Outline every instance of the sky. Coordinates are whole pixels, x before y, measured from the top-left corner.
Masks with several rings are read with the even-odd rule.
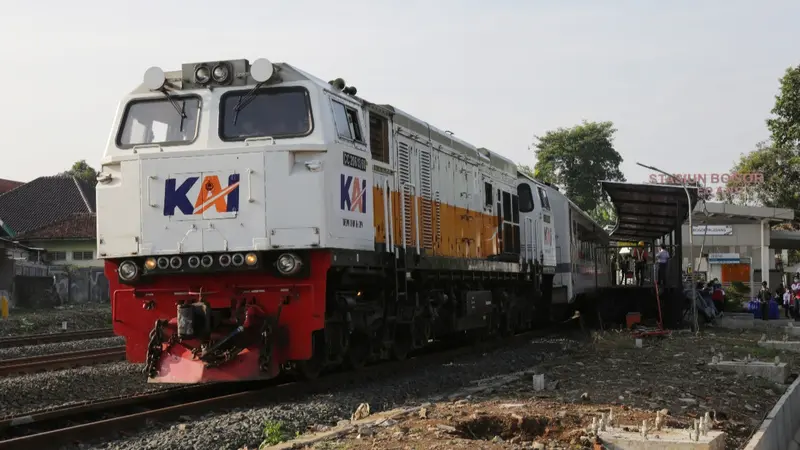
[[[798,52],[800,4],[797,0],[668,0],[545,1],[525,0],[427,0],[252,1],[248,0],[169,2],[148,0],[107,2],[41,0],[7,3],[0,18],[0,60],[5,61],[0,77],[5,94],[0,116],[0,178],[24,181],[61,172],[81,158],[98,168],[120,100],[141,82],[145,70],[153,65],[174,71],[187,62],[260,57],[292,64],[325,80],[340,77],[358,88],[358,95],[372,102],[392,104],[477,146],[484,147],[524,164],[535,164],[532,143],[547,131],[591,121],[612,121],[618,129],[614,143],[623,158],[622,169],[629,181],[644,182],[651,172],[636,165],[637,161],[674,173],[726,173],[740,156],[768,137],[765,121],[773,107],[779,79],[787,67],[800,64]]]

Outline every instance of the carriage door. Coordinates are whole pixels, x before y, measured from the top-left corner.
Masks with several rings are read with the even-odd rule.
[[[483,213],[478,215],[480,216],[479,223],[478,248],[481,258],[499,253],[499,249],[494,238],[497,227],[494,220],[494,189],[492,181],[488,175],[481,173],[481,196],[480,200],[482,205],[481,209]]]
[[[395,182],[391,168],[391,157],[389,135],[390,124],[387,117],[367,107],[368,113],[368,139],[372,161],[373,175],[373,206],[375,225],[375,242],[387,252],[394,252],[394,227],[392,222],[394,217],[392,193],[396,191]]]

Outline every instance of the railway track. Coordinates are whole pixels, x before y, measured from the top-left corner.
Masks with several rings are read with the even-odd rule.
[[[51,354],[0,361],[0,377],[14,375],[71,368],[106,362],[124,360],[125,356],[125,346],[105,348]]]
[[[341,371],[330,373],[310,382],[278,380],[212,384],[187,386],[149,394],[107,400],[0,419],[0,450],[63,448],[72,444],[105,438],[114,439],[116,433],[138,430],[150,422],[161,423],[184,416],[195,416],[217,411],[240,407],[274,404],[334,389],[341,389],[412,372],[421,366],[450,362],[453,358],[488,351],[492,349],[526,345],[532,338],[550,335],[555,330],[546,329],[522,333],[508,338],[436,352],[424,351],[403,361],[384,362],[368,366],[358,371]]]
[[[0,348],[6,348],[30,345],[35,345],[49,343],[74,341],[77,340],[101,338],[114,336],[112,328],[103,328],[101,329],[95,329],[79,331],[58,333],[51,333],[0,338]]]

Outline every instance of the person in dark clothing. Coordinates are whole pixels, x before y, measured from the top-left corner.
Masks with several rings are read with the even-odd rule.
[[[769,289],[766,281],[762,281],[762,287],[759,293],[759,299],[761,312],[762,316],[762,320],[768,320],[769,302],[772,296],[772,294]]]
[[[638,244],[638,248],[634,248],[632,253],[635,263],[635,273],[636,283],[640,286],[644,286],[644,279],[648,257],[644,242],[640,241]]]

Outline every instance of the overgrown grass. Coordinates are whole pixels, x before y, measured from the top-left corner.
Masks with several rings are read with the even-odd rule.
[[[277,421],[265,420],[263,432],[264,434],[264,439],[258,449],[266,448],[265,447],[278,444],[286,441],[290,439],[290,435],[283,428],[283,424]]]

